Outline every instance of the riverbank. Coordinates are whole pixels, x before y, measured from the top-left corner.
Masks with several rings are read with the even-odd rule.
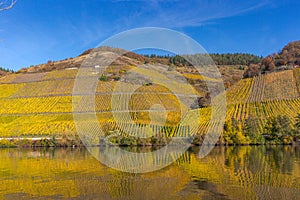
[[[0,138],[0,148],[4,148],[8,147],[11,148],[22,147],[26,148],[31,147],[82,147],[84,146],[81,141],[79,137],[75,136],[71,136],[63,135],[60,137],[53,137],[55,136],[49,137],[16,137],[4,138]]]
[[[45,147],[83,147],[84,145],[79,137],[74,135],[70,136],[66,135],[64,135],[57,137],[54,136],[50,137],[18,137],[0,138],[0,148],[16,148]],[[164,146],[168,145],[172,139],[170,138],[159,136],[153,136],[149,138],[140,138],[122,137],[118,137],[110,138],[110,140],[102,140],[98,146],[109,145],[113,145],[126,147],[127,146],[150,146],[148,147]],[[243,146],[266,145],[289,145],[300,146],[300,141],[284,142],[266,141],[262,143],[245,143],[247,144],[239,143],[224,143],[220,140],[215,144],[212,145],[219,146]],[[195,137],[190,139],[191,146],[201,146],[204,138]]]

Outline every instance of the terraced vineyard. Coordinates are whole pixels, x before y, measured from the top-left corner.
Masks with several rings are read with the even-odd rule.
[[[227,92],[227,97],[228,103],[247,102],[259,102],[272,100],[291,99],[299,98],[300,96],[297,86],[299,82],[299,71],[298,69],[294,71],[290,70],[259,76],[252,78],[244,79],[239,82],[234,86]]]
[[[74,81],[77,71],[76,69],[29,74],[12,74],[0,79],[0,137],[21,136],[63,134],[73,133],[76,132],[72,112],[72,93]],[[227,114],[226,119],[233,118],[242,122],[251,116],[259,119],[260,122],[259,129],[262,130],[264,123],[268,117],[280,115],[287,115],[293,120],[300,111],[300,97],[299,93],[300,77],[300,69],[294,69],[260,76],[253,78],[243,79],[227,91]],[[135,118],[136,122],[144,124],[149,123],[150,115],[147,111],[153,105],[158,103],[165,106],[167,117],[167,126],[174,125],[175,127],[180,120],[180,107],[181,103],[173,93],[168,89],[156,84],[139,87],[134,95],[126,97],[130,103],[131,117]],[[115,123],[112,114],[106,111],[111,111],[111,93],[116,84],[114,81],[99,81],[96,92],[95,101],[95,109],[98,113],[98,120],[102,123],[108,122]],[[195,116],[200,115],[199,127],[197,131],[200,135],[207,130],[209,125],[217,127],[218,122],[210,122],[211,108],[202,108],[187,115],[185,121],[198,119]],[[78,97],[78,102],[74,104],[75,108],[79,110],[84,111],[80,106],[90,103],[91,98]],[[130,86],[123,83],[122,88],[129,88]],[[197,127],[190,127],[192,131]],[[186,92],[187,89],[181,90]]]
[[[300,68],[296,68],[295,70],[294,68],[294,75],[296,82],[299,94],[300,92]]]
[[[78,104],[72,104],[72,96],[74,80],[78,70],[62,70],[43,73],[23,74],[14,74],[1,78],[0,91],[0,131],[1,137],[64,134],[72,133],[76,132],[73,119],[72,106],[81,112],[91,112],[91,110],[85,110],[84,106],[90,103],[91,98],[87,97],[78,97]],[[146,122],[149,120],[149,113],[147,111],[153,104],[161,104],[165,106],[168,114],[179,108],[179,101],[167,88],[154,84],[152,85],[140,87],[136,93],[131,96],[129,95],[126,97],[131,111],[139,111],[139,123]],[[117,82],[103,82],[99,81],[95,96],[95,110],[99,112],[98,117],[99,121],[107,122],[112,121],[113,116],[107,111],[111,111],[111,101],[112,97],[111,93]],[[130,85],[123,84],[119,87],[129,89]],[[171,119],[174,117],[169,114]]]

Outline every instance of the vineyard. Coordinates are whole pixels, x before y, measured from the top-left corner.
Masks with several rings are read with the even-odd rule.
[[[260,102],[276,100],[291,99],[299,98],[300,96],[297,86],[299,83],[299,70],[291,71],[293,70],[287,70],[285,71],[258,76],[251,78],[243,79],[230,89],[227,93],[227,100],[229,104],[241,102]]]
[[[30,74],[13,74],[0,78],[0,137],[67,134],[76,132],[72,111],[81,112],[92,112],[86,109],[85,105],[91,105],[91,98],[83,96],[72,97],[74,78],[78,70],[72,69]],[[243,79],[233,86],[226,92],[227,100],[226,120],[233,119],[242,122],[251,117],[255,118],[259,120],[259,130],[263,129],[264,124],[269,117],[281,115],[287,115],[294,122],[297,115],[300,111],[299,84],[300,86],[300,70],[298,69],[290,70],[259,76],[252,78]],[[190,87],[175,83],[166,83],[162,85],[153,83],[149,85],[143,85],[136,90],[133,95],[125,94],[120,96],[113,94],[116,101],[128,102],[131,118],[138,124],[149,124],[151,120],[153,130],[159,130],[168,135],[174,135],[174,131],[179,124],[181,112],[185,112],[187,108],[172,91],[182,91],[182,95],[192,93],[188,91]],[[99,81],[95,93],[95,108],[99,122],[105,126],[110,126],[114,129],[120,128],[116,124],[111,113],[112,93],[116,86],[129,92],[131,86],[127,83],[111,81]],[[210,121],[212,109],[208,107],[192,111],[187,114],[181,124],[183,126],[187,126],[200,117],[200,121],[197,121],[198,126],[188,127],[190,133],[195,131],[199,134],[205,133],[209,127],[217,127],[220,122],[214,121]],[[163,113],[155,119],[148,110],[151,109],[156,112],[153,105],[162,105],[165,109],[165,113],[167,117],[166,122],[165,129],[154,127],[154,125],[161,126],[159,123],[163,117]],[[197,80],[202,78],[195,75],[190,75],[184,74],[190,79]],[[124,121],[122,125],[124,127],[130,126],[129,121]],[[146,69],[139,72],[142,73],[148,73]],[[153,74],[158,78],[162,75]],[[179,108],[183,106],[183,110]]]
[[[294,71],[294,75],[297,85],[298,91],[300,94],[300,68],[295,68]]]

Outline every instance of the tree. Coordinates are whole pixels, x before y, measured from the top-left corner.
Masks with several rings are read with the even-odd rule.
[[[223,139],[226,144],[249,144],[250,142],[250,141],[249,137],[244,135],[243,133],[242,124],[238,121],[233,118],[230,120],[226,120],[225,125],[224,123]]]
[[[260,129],[259,131],[259,126],[260,122],[258,118],[251,116],[245,120],[243,130],[246,136],[248,136],[251,141],[251,143],[257,144],[261,144],[265,142],[264,139],[264,138],[261,134]]]
[[[268,119],[266,124],[264,128],[264,134],[268,135],[269,139],[277,143],[281,143],[281,142],[285,143],[289,143],[292,141],[294,133],[292,132],[294,132],[292,128],[292,123],[289,117],[285,115],[283,116],[272,117]]]
[[[223,139],[226,144],[233,144],[234,142],[232,138],[234,133],[233,132],[234,128],[232,122],[232,120],[226,120],[224,124]]]
[[[257,64],[250,64],[250,65],[244,73],[243,76],[245,78],[250,78],[255,76],[259,76],[261,74],[261,70],[259,65]]]
[[[300,114],[298,114],[296,118],[295,128],[294,135],[294,141],[295,141],[300,138]]]
[[[16,4],[17,0],[0,0],[0,11],[2,11],[10,9]]]
[[[264,60],[263,58],[262,65],[264,69],[264,71],[273,71],[275,68],[274,60],[273,56],[267,56]]]
[[[298,114],[296,118],[296,123],[295,125],[296,131],[297,129],[300,133],[300,114]]]

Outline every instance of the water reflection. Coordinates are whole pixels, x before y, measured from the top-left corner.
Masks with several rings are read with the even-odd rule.
[[[201,159],[196,156],[199,151],[197,147],[192,148],[174,163],[158,171],[142,174],[131,174],[114,170],[103,165],[92,157],[86,150],[77,148],[71,149],[0,149],[0,199],[104,199],[300,199],[300,152],[298,147],[286,146],[256,146],[246,147],[217,147],[206,157]],[[135,152],[147,152],[151,150],[139,148],[126,149]]]

